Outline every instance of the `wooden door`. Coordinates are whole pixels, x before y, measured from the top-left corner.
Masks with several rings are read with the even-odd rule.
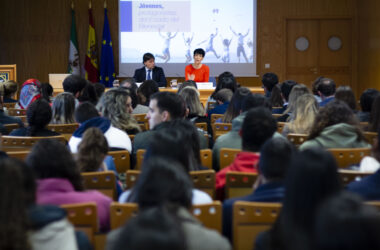
[[[286,79],[290,79],[295,80],[300,83],[303,83],[310,87],[312,83],[317,77],[322,76],[332,78],[339,85],[347,85],[351,86],[352,82],[352,19],[287,19],[286,24],[286,58],[285,73]],[[297,41],[299,42],[297,47]]]

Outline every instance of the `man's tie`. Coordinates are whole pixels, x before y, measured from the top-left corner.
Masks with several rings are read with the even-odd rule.
[[[151,80],[151,69],[148,70],[147,80]]]

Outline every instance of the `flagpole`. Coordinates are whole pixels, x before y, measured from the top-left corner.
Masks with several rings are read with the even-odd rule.
[[[73,0],[71,2],[71,9],[74,10],[74,4]]]
[[[104,2],[104,8],[106,9],[107,8],[107,4],[106,0]]]
[[[89,9],[92,9],[92,3],[93,2],[89,1]]]

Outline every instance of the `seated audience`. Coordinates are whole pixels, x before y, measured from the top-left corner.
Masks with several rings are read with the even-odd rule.
[[[380,140],[379,134],[380,136],[380,128],[378,131],[378,137],[377,139],[372,146],[372,155],[370,156],[364,156],[360,162],[359,171],[364,172],[371,172],[373,173],[380,169],[380,148],[379,144]]]
[[[19,100],[18,104],[19,108],[23,109],[27,109],[31,103],[32,103],[40,98],[41,98],[41,83],[36,79],[28,79],[28,80],[24,82],[21,88]]]
[[[341,86],[337,88],[335,95],[335,99],[341,100],[342,101],[346,103],[355,114],[357,112],[356,107],[356,100],[355,95],[350,86]]]
[[[292,113],[290,121],[286,123],[283,129],[282,134],[286,137],[289,133],[302,134],[309,134],[312,126],[314,123],[315,118],[318,112],[318,104],[314,96],[310,94],[305,94],[298,97],[295,103],[293,112]]]
[[[140,211],[137,216],[130,219],[120,230],[117,238],[109,250],[118,250],[123,249],[127,250],[138,249],[149,249],[162,250],[177,249],[179,250],[184,249],[188,249],[185,242],[186,241],[184,231],[181,227],[177,218],[165,207],[158,206],[157,207],[148,208],[143,211]]]
[[[62,83],[64,91],[64,92],[68,92],[72,94],[76,99],[77,100],[80,96],[82,91],[85,87],[87,84],[87,80],[86,80],[80,76],[76,75],[70,75],[66,77]]]
[[[298,98],[303,95],[308,94],[310,93],[309,89],[303,84],[297,84],[292,87],[291,88],[290,93],[287,100],[287,104],[282,116],[281,116],[276,120],[279,122],[286,122],[292,119],[293,119],[293,114],[296,108],[296,103]],[[291,81],[286,81],[289,82]]]
[[[97,97],[97,99],[101,99],[100,98],[105,91],[105,85],[99,82],[95,82],[97,83],[93,83],[93,87],[94,86]]]
[[[234,93],[235,91],[238,87],[238,85],[234,76],[231,72],[225,71],[227,72],[224,72],[218,76],[218,81],[216,85],[216,87],[213,93],[209,96],[206,104],[206,108],[208,107],[208,103],[211,102],[216,102],[215,97],[219,90],[224,89],[229,89]]]
[[[370,120],[370,115],[372,108],[373,101],[374,101],[376,97],[380,95],[380,91],[370,88],[364,91],[360,97],[360,101],[361,111],[358,112],[359,121],[362,122],[369,122]]]
[[[208,117],[211,118],[211,115],[214,114],[224,114],[226,111],[228,107],[230,102],[233,95],[233,92],[229,89],[221,89],[215,96],[216,106],[212,109],[207,112]]]
[[[187,87],[195,87],[193,88],[198,89],[196,82],[192,80],[188,80],[186,81],[185,81],[181,84],[178,86],[178,89],[177,93],[179,94],[182,90],[183,89]]]
[[[275,73],[269,72],[263,75],[261,80],[263,89],[264,89],[266,99],[267,98],[271,98],[272,91],[274,87],[278,84],[278,77]]]
[[[185,80],[192,80],[196,82],[209,82],[209,67],[201,62],[203,61],[203,60],[205,56],[205,51],[201,48],[199,48],[194,50],[193,55],[194,63],[190,64],[185,67]]]
[[[139,100],[140,105],[149,106],[150,99],[153,94],[159,92],[159,89],[156,82],[152,80],[147,80],[143,82],[137,90],[137,93]]]
[[[336,85],[334,81],[332,79],[328,78],[322,78],[319,83],[318,86],[318,94],[319,94],[321,98],[321,102],[319,104],[320,107],[323,107],[328,103],[335,99]]]
[[[75,157],[76,162],[81,172],[92,172],[111,171],[115,172],[116,180],[118,180],[118,173],[114,162],[112,156],[107,155],[109,150],[108,144],[106,139],[101,131],[97,127],[93,127],[87,129],[83,135],[82,141],[78,146],[78,151]],[[117,182],[116,184],[117,196],[118,196],[122,193],[122,189],[121,184]]]
[[[0,83],[0,125],[1,129],[0,130],[1,134],[5,135],[9,133],[8,132],[5,127],[4,127],[1,125],[8,124],[16,124],[16,122],[19,126],[20,127],[24,127],[24,124],[20,118],[7,115],[4,111],[5,108],[4,105],[5,102],[3,101],[5,98],[5,87],[4,83]]]
[[[0,82],[0,91],[3,92],[3,102],[6,103],[16,103],[18,102],[15,98],[14,100],[15,94],[16,94],[18,89],[18,85],[17,82],[10,80],[5,82]]]
[[[88,128],[92,127],[96,127],[100,129],[103,133],[106,139],[111,150],[128,150],[130,153],[132,148],[131,141],[127,134],[123,131],[115,127],[111,123],[111,121],[106,118],[100,116],[94,105],[89,102],[84,102],[79,105],[75,111],[75,118],[76,122],[80,124],[79,128],[75,131],[69,141],[69,146],[72,153],[77,153],[78,146],[82,139],[83,134]]]
[[[237,117],[241,112],[241,108],[244,97],[248,95],[251,95],[251,91],[247,88],[243,87],[239,87],[235,92],[232,97],[227,109],[221,121],[223,123],[231,123],[233,119]]]
[[[273,87],[269,101],[272,107],[272,114],[282,114],[285,110],[283,106],[284,105],[284,101],[281,94],[281,85],[283,84],[277,84]]]
[[[229,242],[218,233],[216,231],[204,228],[189,212],[192,202],[192,191],[193,185],[191,180],[181,164],[174,160],[160,157],[158,158],[151,158],[144,162],[143,170],[135,186],[132,200],[138,203],[139,211],[145,211],[149,208],[167,206],[170,210],[172,214],[176,216],[184,233],[187,250],[231,249]],[[121,238],[122,227],[110,233],[107,237],[107,249],[113,249],[116,240]]]
[[[86,102],[86,101],[91,103],[94,105],[96,105],[98,100],[98,96],[97,95],[96,90],[93,83],[88,81],[84,87],[81,92],[80,96],[78,98],[79,103]]]
[[[280,214],[270,230],[258,236],[254,248],[260,250],[275,249],[279,250],[286,249],[312,249],[313,231],[315,223],[315,218],[318,206],[323,203],[326,199],[335,195],[340,191],[340,183],[337,171],[337,166],[334,158],[330,153],[318,148],[312,148],[304,151],[295,156],[291,164],[285,179],[285,196],[283,200],[283,205]]]
[[[49,103],[53,102],[52,101],[51,98],[52,100],[53,94],[53,89],[52,85],[49,84],[51,83],[46,82],[48,83],[41,83],[41,97],[44,99]]]
[[[136,82],[143,82],[147,80],[154,80],[158,85],[156,86],[161,87],[166,87],[167,83],[165,75],[163,69],[160,67],[155,66],[155,58],[153,54],[149,53],[145,53],[143,56],[143,61],[144,67],[140,68],[141,69],[136,69],[133,78],[134,78]]]
[[[131,114],[133,110],[132,105],[132,100],[129,91],[121,88],[115,88],[110,90],[103,94],[98,103],[97,108],[98,110],[104,118],[108,118],[113,126],[120,129],[124,131],[128,134],[136,134],[141,131],[139,124],[134,119]]]
[[[369,124],[368,129],[368,131],[373,132],[377,132],[380,128],[380,95],[378,96],[377,96],[373,102],[372,110],[371,111]]]
[[[103,231],[109,229],[109,219],[110,213],[109,208],[112,201],[110,198],[97,191],[83,191],[83,184],[79,169],[76,164],[71,154],[61,142],[51,139],[39,140],[33,147],[31,152],[27,157],[26,162],[33,170],[38,180],[37,191],[37,204],[47,204],[59,206],[65,204],[70,204],[90,202],[95,202],[97,206],[97,210],[100,223],[100,227]]]
[[[335,148],[356,148],[371,147],[366,141],[355,115],[351,110],[346,103],[338,100],[333,100],[320,109],[316,117],[307,141],[303,143],[300,147],[301,150],[312,147]]]
[[[285,111],[288,108],[289,96],[293,87],[297,85],[297,82],[296,82],[292,80],[287,80],[282,83],[281,84],[281,94],[283,101],[283,110],[284,110],[283,114],[286,114]]]
[[[263,107],[259,107],[248,111],[245,117],[240,134],[242,138],[242,152],[237,154],[232,164],[219,171],[216,175],[216,190],[217,198],[223,200],[224,196],[224,189],[226,181],[226,173],[230,171],[247,172],[257,173],[257,165],[260,157],[259,152],[265,141],[271,138],[277,129],[277,125],[276,121],[269,110]]]
[[[54,124],[70,124],[75,123],[74,113],[75,111],[75,99],[73,95],[72,94],[67,92],[63,92],[63,93],[58,94],[55,98],[52,105],[52,119],[51,123]]]
[[[9,134],[12,136],[39,136],[37,137],[46,136],[55,136],[60,135],[59,133],[49,130],[46,127],[50,122],[52,118],[52,112],[51,108],[49,104],[46,100],[42,99],[38,99],[30,104],[27,109],[26,114],[28,125],[28,127],[24,128],[19,128],[14,130]]]
[[[380,239],[378,236],[380,233],[380,217],[377,209],[368,205],[363,204],[362,200],[357,197],[347,193],[343,193],[324,202],[319,210],[315,219],[315,232],[314,249],[325,250],[329,250],[342,249],[346,250],[369,249],[380,249]]]
[[[284,181],[285,175],[290,164],[295,150],[292,144],[284,138],[278,137],[267,140],[262,147],[260,151],[260,158],[258,166],[258,179],[254,185],[254,189],[252,193],[246,196],[228,199],[223,202],[223,235],[224,235],[232,240],[232,218],[233,206],[236,201],[274,202],[281,202],[285,194]]]
[[[312,93],[319,104],[322,101],[318,91],[318,85],[320,84],[320,80],[324,78],[323,76],[320,76],[316,78],[312,84]]]

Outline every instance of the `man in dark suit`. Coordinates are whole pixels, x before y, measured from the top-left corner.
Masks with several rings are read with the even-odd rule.
[[[143,63],[145,66],[139,69],[136,69],[133,78],[134,78],[136,82],[142,82],[146,80],[153,80],[157,82],[158,83],[158,87],[166,87],[167,83],[163,69],[160,67],[156,67],[155,64],[155,57],[150,53],[145,53],[143,56]]]

